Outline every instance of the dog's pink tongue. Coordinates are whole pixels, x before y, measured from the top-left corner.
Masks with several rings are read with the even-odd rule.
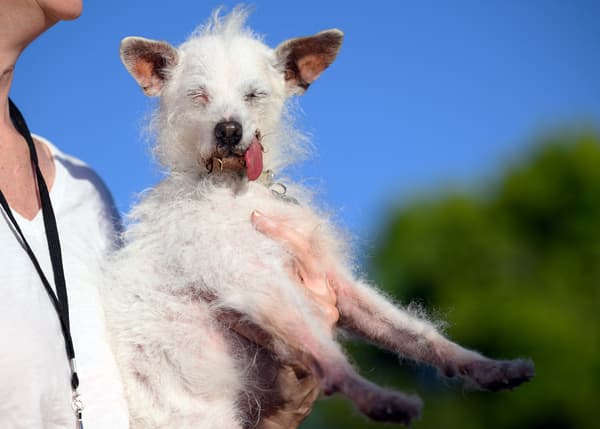
[[[245,161],[246,165],[247,173],[248,180],[252,181],[258,179],[262,173],[263,167],[262,145],[260,143],[257,139],[254,139],[248,148],[244,156]]]

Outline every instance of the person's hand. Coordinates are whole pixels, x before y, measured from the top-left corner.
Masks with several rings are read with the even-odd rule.
[[[277,386],[284,403],[278,408],[276,412],[266,417],[262,417],[257,429],[294,429],[300,426],[303,420],[310,414],[313,405],[320,393],[320,384],[318,378],[313,374],[303,371],[302,368],[285,365],[280,370],[277,377]]]
[[[339,318],[339,313],[336,307],[337,298],[334,287],[337,277],[328,268],[323,266],[322,259],[312,247],[309,238],[305,236],[289,225],[276,218],[254,211],[251,217],[251,221],[257,230],[275,240],[282,242],[293,255],[293,261],[289,271],[290,277],[299,285],[303,286],[309,298],[317,305],[329,327],[333,329]]]
[[[329,328],[333,329],[339,318],[339,313],[336,307],[337,299],[334,286],[338,278],[327,267],[323,266],[323,260],[312,247],[309,238],[304,235],[282,221],[255,211],[251,217],[252,222],[256,229],[273,239],[282,242],[288,249],[293,256],[293,261],[289,269],[290,278],[306,291],[307,296],[320,310]],[[277,387],[284,402],[275,413],[261,419],[259,429],[296,429],[310,413],[313,405],[321,391],[320,382],[316,374],[311,373],[308,366],[302,368],[298,362],[296,367],[285,365],[280,369],[277,379]]]

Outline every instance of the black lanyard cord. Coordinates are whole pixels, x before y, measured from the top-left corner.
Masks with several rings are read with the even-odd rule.
[[[21,241],[23,247],[30,258],[57,313],[65,343],[66,353],[69,361],[71,372],[71,386],[74,393],[74,406],[76,401],[80,404],[77,392],[79,381],[75,366],[75,356],[70,327],[68,299],[64,274],[61,249],[56,221],[50,198],[48,189],[41,172],[33,140],[25,121],[21,113],[11,100],[9,100],[10,116],[15,127],[25,139],[28,145],[32,164],[35,170],[39,195],[41,201],[43,220],[47,238],[48,248],[54,276],[55,294],[34,253],[21,230],[4,195],[0,189],[0,204],[11,222]],[[81,409],[76,409],[79,421],[81,421]]]

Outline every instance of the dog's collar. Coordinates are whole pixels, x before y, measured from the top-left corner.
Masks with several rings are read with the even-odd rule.
[[[275,181],[275,176],[273,170],[265,170],[258,179],[260,183],[261,183],[270,190],[273,196],[286,202],[294,204],[299,205],[298,200],[291,196],[287,195],[287,187],[283,183]]]

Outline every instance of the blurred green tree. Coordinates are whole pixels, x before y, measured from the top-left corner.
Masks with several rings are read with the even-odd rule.
[[[425,403],[423,418],[412,426],[416,429],[496,429],[517,429],[588,428],[597,427],[597,411],[600,398],[600,137],[591,133],[566,133],[540,139],[526,158],[506,168],[500,176],[479,193],[445,192],[419,200],[393,210],[375,247],[369,270],[373,279],[400,302],[415,302],[436,312],[432,316],[450,322],[446,332],[453,340],[492,357],[505,358],[528,356],[535,360],[537,377],[512,393],[464,392],[459,383],[439,378],[433,369],[413,364],[400,365],[397,357],[369,346],[349,341],[347,345],[351,355],[366,377],[383,385],[420,393]],[[361,418],[345,400],[334,398],[319,403],[303,428],[377,428],[386,426],[372,424]]]

